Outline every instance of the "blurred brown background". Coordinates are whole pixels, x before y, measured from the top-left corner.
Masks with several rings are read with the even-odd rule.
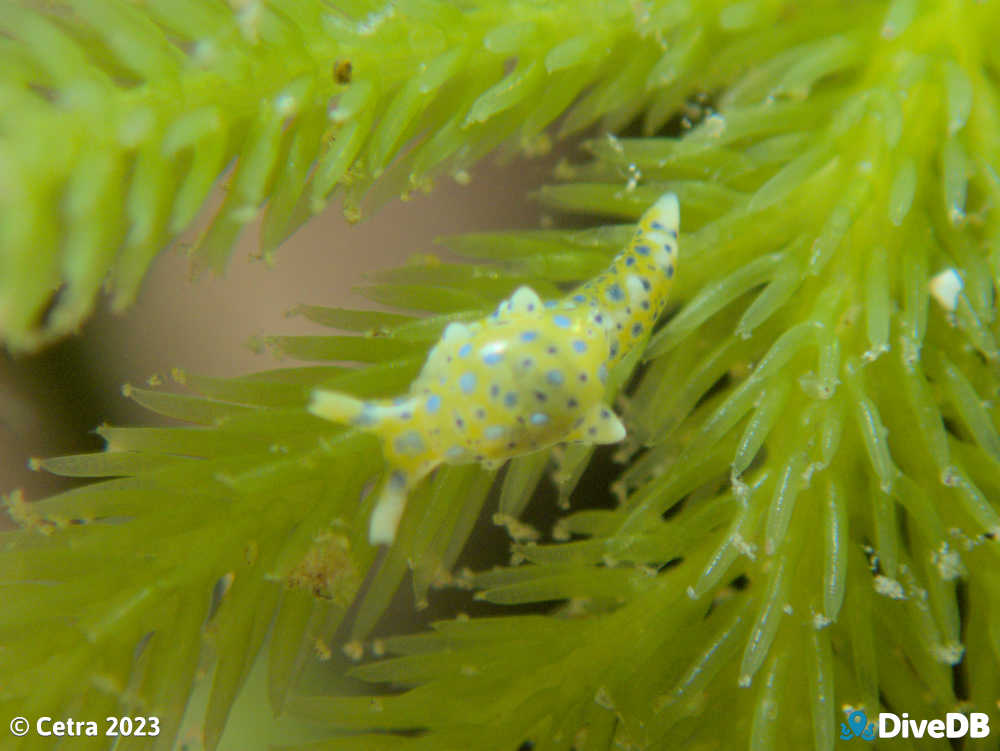
[[[136,305],[120,317],[99,310],[79,335],[31,357],[0,355],[0,494],[21,487],[30,501],[68,487],[69,481],[28,470],[28,458],[100,450],[103,442],[91,431],[103,422],[121,425],[160,424],[157,419],[120,395],[122,383],[144,384],[153,373],[165,378],[174,366],[205,375],[232,376],[296,363],[276,363],[268,354],[253,354],[245,343],[255,334],[287,333],[296,334],[321,333],[323,329],[300,318],[286,318],[284,313],[298,303],[372,308],[379,307],[351,290],[366,272],[396,265],[414,253],[448,254],[433,242],[436,236],[467,231],[538,226],[540,208],[526,195],[546,181],[559,154],[540,159],[517,159],[505,165],[482,164],[472,171],[472,182],[462,187],[449,178],[441,178],[430,195],[415,194],[408,203],[394,202],[356,226],[347,224],[335,203],[300,230],[278,251],[273,268],[249,257],[257,247],[256,226],[250,226],[232,256],[225,277],[206,276],[189,281],[189,263],[183,252],[175,249],[158,257],[145,281]],[[0,517],[0,529],[9,521]]]

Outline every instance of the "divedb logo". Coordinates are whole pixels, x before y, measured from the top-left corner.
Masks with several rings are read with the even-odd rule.
[[[847,740],[858,738],[869,741],[879,738],[964,738],[984,738],[990,735],[989,716],[985,713],[972,713],[966,714],[955,712],[947,713],[943,719],[921,720],[911,719],[908,714],[880,713],[876,722],[869,723],[867,716],[863,711],[857,710],[849,714],[845,723],[841,723],[840,739]]]

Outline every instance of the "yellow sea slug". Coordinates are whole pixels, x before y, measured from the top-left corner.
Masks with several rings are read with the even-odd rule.
[[[315,391],[309,410],[318,416],[372,432],[380,438],[388,469],[370,522],[369,535],[372,544],[392,543],[409,491],[440,464],[480,463],[494,469],[510,458],[564,442],[600,444],[620,442],[626,435],[625,427],[605,402],[605,384],[610,367],[646,338],[665,305],[676,267],[679,209],[675,194],[665,194],[642,217],[630,243],[613,261],[609,269],[561,300],[543,302],[530,287],[521,287],[488,318],[469,324],[448,325],[407,394],[392,400],[362,400],[338,392]]]

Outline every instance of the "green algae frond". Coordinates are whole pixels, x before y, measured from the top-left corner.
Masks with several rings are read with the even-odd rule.
[[[586,13],[561,15],[552,5],[506,2],[456,9],[435,3],[399,3],[343,23],[344,38],[363,37],[396,96],[342,111],[355,152],[341,157],[345,187],[358,200],[419,185],[433,165],[462,168],[502,140],[536,135],[565,109],[569,132],[609,112],[589,159],[561,169],[538,197],[554,209],[615,217],[623,223],[593,229],[481,233],[445,241],[459,255],[479,262],[409,266],[381,274],[369,292],[378,300],[428,317],[305,306],[298,311],[318,324],[355,333],[270,339],[275,350],[314,365],[225,380],[176,373],[188,393],[130,389],[129,396],[191,428],[102,428],[106,453],[42,460],[42,468],[73,476],[113,478],[29,505],[15,493],[7,500],[24,529],[0,537],[6,607],[0,612],[2,704],[12,714],[159,712],[171,738],[190,694],[204,637],[211,640],[213,665],[203,733],[209,749],[267,636],[270,709],[327,728],[329,738],[295,747],[316,750],[421,749],[833,749],[849,711],[908,713],[912,719],[943,717],[948,711],[988,712],[995,739],[1000,726],[1000,8],[994,2],[687,2],[588,5]],[[498,518],[515,538],[509,564],[488,571],[455,571],[495,475],[475,466],[441,470],[410,499],[394,546],[378,562],[349,619],[347,590],[357,591],[377,552],[365,542],[371,498],[361,493],[382,466],[373,441],[306,412],[309,391],[318,386],[373,397],[403,392],[447,322],[478,317],[522,283],[548,296],[601,270],[626,240],[633,220],[664,190],[681,197],[682,229],[674,306],[644,352],[634,352],[612,376],[630,433],[605,494],[578,485],[594,453],[588,448],[541,453],[512,461],[499,480]],[[493,615],[436,621],[428,631],[368,640],[407,572],[418,604],[434,587],[470,587]],[[338,634],[353,657],[373,656],[305,693],[297,684],[318,642]],[[532,530],[518,521],[535,487],[553,480],[568,506],[551,529]],[[268,206],[297,201],[314,194],[318,168],[292,200],[277,191]],[[901,748],[952,747],[947,739],[887,740]],[[352,65],[352,87],[365,81],[366,64]],[[381,174],[404,141],[415,146]],[[990,740],[966,740],[963,749],[990,748]]]

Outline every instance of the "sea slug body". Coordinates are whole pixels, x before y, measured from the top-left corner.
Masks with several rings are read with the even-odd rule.
[[[623,440],[626,428],[605,402],[605,384],[610,369],[633,348],[645,341],[666,304],[677,263],[679,211],[676,195],[667,193],[644,213],[629,244],[613,261],[609,269],[558,301],[543,302],[531,288],[522,285],[487,318],[470,324],[453,323],[447,327],[405,396],[389,400],[361,400],[347,394],[317,390],[308,409],[318,416],[377,434],[388,466],[370,522],[369,537],[373,544],[391,544],[409,492],[438,465],[475,463],[495,469],[508,459],[559,443],[607,444]]]

